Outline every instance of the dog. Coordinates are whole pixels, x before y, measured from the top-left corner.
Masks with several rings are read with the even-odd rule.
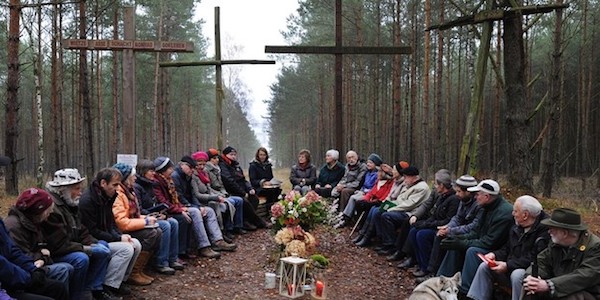
[[[461,283],[461,273],[457,272],[453,277],[444,277],[446,276],[434,277],[429,279],[416,286],[408,300],[458,300],[458,288]]]

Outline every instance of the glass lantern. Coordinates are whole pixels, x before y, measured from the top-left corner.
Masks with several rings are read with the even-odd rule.
[[[324,270],[319,270],[317,269],[312,272],[313,274],[312,278],[313,278],[312,288],[311,293],[311,298],[314,299],[320,300],[327,299],[327,294],[328,284],[325,278],[324,274]]]
[[[289,257],[280,258],[280,266],[279,271],[280,275],[279,292],[280,295],[290,298],[297,298],[304,295],[304,287],[306,276],[306,264],[309,260],[295,256],[291,256]]]

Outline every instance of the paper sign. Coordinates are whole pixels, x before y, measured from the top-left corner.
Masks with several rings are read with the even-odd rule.
[[[137,164],[138,156],[135,154],[117,154],[117,163],[123,163],[131,166],[134,168],[135,168]]]

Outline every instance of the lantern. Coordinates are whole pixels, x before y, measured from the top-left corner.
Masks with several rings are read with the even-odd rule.
[[[313,284],[311,294],[311,298],[314,299],[320,300],[327,299],[326,295],[328,286],[324,275],[324,271],[320,270],[316,270],[314,271],[313,272]]]
[[[304,295],[304,286],[306,274],[306,264],[309,260],[292,255],[293,256],[280,258],[280,267],[279,269],[280,275],[279,294],[291,298],[296,298]]]

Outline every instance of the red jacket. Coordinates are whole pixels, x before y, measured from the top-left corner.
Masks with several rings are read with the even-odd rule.
[[[379,180],[368,193],[364,195],[363,200],[367,202],[373,202],[382,201],[387,197],[390,192],[394,182],[394,180],[390,179],[384,183],[384,184],[379,187]]]

